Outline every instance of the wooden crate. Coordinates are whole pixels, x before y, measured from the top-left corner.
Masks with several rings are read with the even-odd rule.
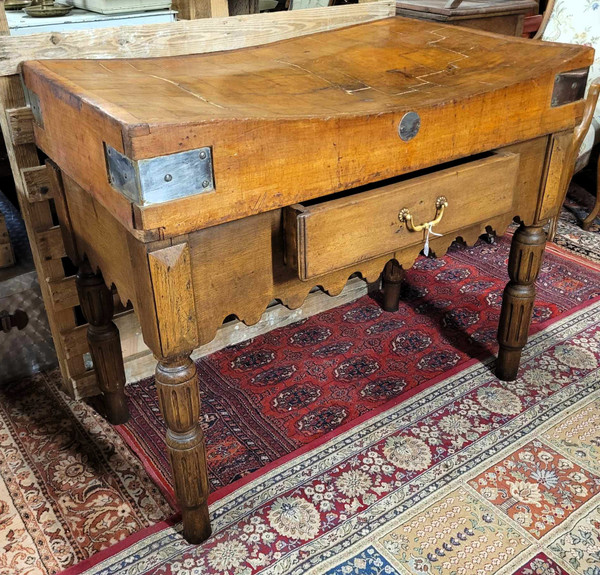
[[[65,251],[61,230],[54,218],[55,208],[60,212],[60,175],[49,165],[43,164],[34,143],[31,110],[27,105],[18,73],[19,63],[27,59],[114,58],[171,56],[210,52],[253,46],[284,39],[390,17],[395,14],[395,1],[385,1],[296,11],[183,21],[173,23],[89,30],[78,32],[9,36],[3,5],[0,9],[0,55],[0,126],[4,135],[20,206],[25,223],[64,382],[64,390],[75,399],[98,394],[94,370],[87,359],[86,325],[78,323],[78,304],[74,276],[69,275],[64,264]],[[302,316],[279,305],[269,309],[259,324],[251,328],[242,327],[237,321],[225,325],[215,343],[196,351],[195,357],[293,321],[354,298],[367,291],[362,281],[356,279],[337,299],[317,292]],[[124,354],[129,378],[135,379],[152,374],[154,363],[140,336],[139,324],[131,312],[125,312],[115,319],[121,329]],[[210,0],[210,6],[224,0]],[[208,0],[194,4],[205,6]]]

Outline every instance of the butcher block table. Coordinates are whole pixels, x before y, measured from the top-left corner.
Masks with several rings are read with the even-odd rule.
[[[402,271],[412,265],[424,246],[441,256],[457,236],[473,243],[489,226],[502,234],[517,215],[522,222],[512,242],[499,329],[498,378],[514,380],[527,338],[546,235],[542,226],[558,213],[566,187],[563,165],[571,152],[574,130],[583,115],[583,88],[594,51],[585,47],[540,43],[403,18],[392,18],[252,48],[184,57],[120,60],[49,60],[24,62],[22,73],[35,121],[35,142],[53,162],[54,196],[69,257],[80,266],[77,282],[82,309],[89,323],[88,339],[110,421],[120,424],[128,418],[118,331],[112,322],[114,286],[123,302],[131,302],[139,318],[145,341],[157,358],[156,381],[186,540],[199,543],[211,534],[207,502],[208,485],[196,369],[189,353],[212,339],[225,318],[232,314],[252,325],[274,298],[292,308],[300,307],[313,285],[337,295],[355,271],[373,283],[383,271],[385,309],[397,309]]]

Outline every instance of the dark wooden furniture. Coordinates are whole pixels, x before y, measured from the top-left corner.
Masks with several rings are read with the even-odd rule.
[[[463,0],[456,5],[446,0],[396,0],[397,15],[446,24],[457,25],[513,36],[522,36],[525,16],[537,13],[539,5],[533,0]]]
[[[231,314],[254,324],[274,297],[295,309],[315,284],[336,295],[355,271],[374,282],[385,268],[386,309],[396,308],[402,271],[414,263],[430,227],[442,235],[430,238],[431,251],[442,255],[457,235],[471,243],[490,225],[501,234],[516,215],[523,222],[513,239],[499,333],[498,376],[514,380],[528,331],[545,240],[544,223],[556,215],[566,190],[562,168],[584,108],[577,89],[553,100],[554,87],[566,81],[575,87],[582,80],[569,72],[590,66],[593,51],[581,46],[558,46],[493,36],[462,28],[400,18],[393,18],[248,49],[184,57],[129,60],[53,60],[25,62],[22,73],[34,117],[36,143],[54,163],[53,191],[68,256],[80,265],[77,289],[90,324],[88,338],[112,422],[124,421],[123,378],[108,288],[115,285],[122,302],[130,301],[138,314],[145,341],[158,359],[156,381],[186,538],[195,542],[208,538],[207,480],[196,370],[189,357],[193,348],[212,339],[223,319]]]

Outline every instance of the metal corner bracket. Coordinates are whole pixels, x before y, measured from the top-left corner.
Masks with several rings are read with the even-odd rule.
[[[25,97],[26,104],[28,104],[32,112],[36,124],[42,128],[44,128],[44,125],[40,101],[38,95],[26,86],[21,76],[21,81]]]
[[[109,181],[113,187],[133,202],[141,206],[162,203],[181,198],[209,192],[215,189],[212,160],[212,149],[208,147],[141,160],[132,160],[105,143],[104,147]]]
[[[561,73],[556,75],[553,90],[551,102],[551,107],[557,107],[578,101],[584,98],[589,72],[589,68],[584,68]]]

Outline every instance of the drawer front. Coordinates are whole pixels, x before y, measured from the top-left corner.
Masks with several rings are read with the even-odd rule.
[[[307,205],[296,205],[285,208],[283,216],[287,263],[297,269],[300,279],[307,280],[424,241],[425,231],[411,231],[407,223],[400,220],[399,213],[403,210],[411,214],[414,225],[432,221],[439,212],[436,208],[438,198],[445,197],[448,204],[441,219],[432,230],[439,234],[458,234],[463,228],[512,211],[519,165],[519,155],[510,153],[500,152],[487,157],[432,173],[344,197]]]

